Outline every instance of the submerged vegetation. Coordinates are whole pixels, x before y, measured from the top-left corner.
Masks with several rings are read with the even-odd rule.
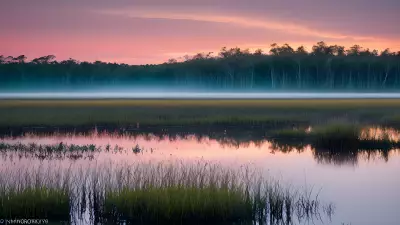
[[[375,50],[363,49],[360,45],[355,45],[346,50],[343,46],[333,45],[328,45],[324,42],[317,42],[309,52],[302,46],[296,49],[287,44],[282,45],[272,44],[268,55],[260,50],[252,52],[238,48],[223,48],[218,54],[206,54],[200,53],[192,57],[188,56],[182,61],[171,59],[166,63],[158,65],[151,65],[131,66],[124,64],[108,63],[97,61],[93,63],[87,62],[82,62],[72,59],[57,62],[54,55],[42,56],[27,63],[25,54],[17,57],[9,56],[0,56],[0,87],[9,89],[28,88],[33,89],[61,87],[70,88],[80,87],[84,88],[104,85],[118,87],[122,85],[136,88],[141,87],[193,87],[218,90],[228,89],[233,90],[291,90],[362,90],[367,91],[386,90],[397,90],[400,85],[400,52],[395,53],[387,49],[379,53]]]
[[[227,169],[216,164],[200,161],[196,164],[185,164],[178,161],[155,163],[139,163],[131,165],[103,165],[83,170],[77,168],[65,170],[53,168],[51,173],[48,169],[42,167],[17,171],[20,175],[4,170],[0,173],[1,184],[0,189],[0,197],[2,201],[0,208],[0,215],[13,218],[41,217],[50,219],[54,221],[77,220],[86,219],[81,215],[88,212],[90,223],[99,223],[116,222],[124,221],[136,224],[187,224],[235,222],[240,223],[279,224],[283,222],[289,223],[297,216],[299,220],[308,219],[318,215],[324,206],[332,208],[332,204],[321,204],[317,195],[311,191],[302,192],[282,186],[279,182],[267,179],[256,171],[244,166],[238,169]],[[22,204],[16,204],[17,199]]]

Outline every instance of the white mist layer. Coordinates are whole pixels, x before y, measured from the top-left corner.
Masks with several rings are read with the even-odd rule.
[[[400,93],[245,93],[235,92],[229,93],[207,92],[31,92],[21,92],[17,93],[0,93],[0,99],[367,99],[380,98],[384,99],[393,98],[400,98]]]

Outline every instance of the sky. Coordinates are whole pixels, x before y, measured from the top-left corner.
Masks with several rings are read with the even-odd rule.
[[[45,0],[0,0],[0,55],[9,56],[25,55],[30,59],[41,56],[53,54],[60,60],[72,58],[82,61],[99,61],[133,64],[153,64],[166,62],[169,58],[177,58],[202,52],[218,52],[223,46],[246,48],[253,50],[260,48],[267,52],[271,43],[283,44],[287,43],[294,47],[303,45],[309,50],[317,41],[324,41],[328,44],[339,44],[347,47],[358,44],[366,48],[382,50],[389,47],[392,51],[400,51],[400,0],[382,0],[378,1],[358,0],[203,0],[72,0],[65,1]]]

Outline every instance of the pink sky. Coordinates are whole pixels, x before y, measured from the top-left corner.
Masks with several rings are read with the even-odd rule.
[[[349,46],[356,44],[373,49],[382,50],[387,47],[400,52],[400,28],[397,24],[399,20],[400,2],[396,0],[386,0],[371,2],[360,0],[342,0],[332,1],[310,0],[299,1],[291,0],[282,1],[276,0],[224,0],[216,1],[206,0],[200,1],[166,0],[122,0],[108,1],[104,0],[68,1],[39,0],[33,1],[13,0],[0,2],[0,55],[18,55],[25,54],[30,59],[43,55],[54,54],[59,61],[70,57],[83,61],[93,61],[97,60],[131,64],[162,63],[169,59],[202,52],[218,52],[223,46],[255,49],[260,48],[267,50],[270,44],[275,42],[279,44],[288,43],[294,46],[305,45],[309,51],[313,44],[322,40],[328,43]]]

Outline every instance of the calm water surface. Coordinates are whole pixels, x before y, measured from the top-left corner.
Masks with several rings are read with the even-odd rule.
[[[321,221],[317,220],[307,222],[311,224],[391,225],[400,224],[400,154],[398,150],[392,150],[387,153],[375,152],[362,152],[333,155],[319,153],[307,146],[298,149],[288,148],[280,148],[267,140],[254,142],[249,140],[243,143],[230,140],[221,141],[208,137],[197,137],[190,134],[184,137],[157,137],[153,135],[135,135],[100,132],[94,131],[89,134],[57,134],[39,135],[32,133],[16,137],[2,137],[1,142],[13,144],[17,143],[28,144],[32,143],[41,144],[68,144],[85,145],[94,144],[104,149],[109,145],[109,151],[102,151],[79,153],[70,153],[58,155],[42,155],[35,153],[29,153],[2,151],[0,168],[17,169],[41,164],[75,168],[111,162],[118,163],[134,163],[140,161],[149,161],[153,162],[169,160],[180,160],[188,162],[202,160],[220,163],[226,166],[237,167],[241,165],[249,165],[262,170],[265,175],[274,177],[289,185],[296,187],[313,186],[317,190],[321,189],[319,197],[324,201],[334,203],[336,209],[331,221],[327,220]],[[139,154],[132,150],[137,144],[142,150]],[[397,139],[399,134],[393,131],[392,138]],[[375,130],[370,132],[380,132]]]

